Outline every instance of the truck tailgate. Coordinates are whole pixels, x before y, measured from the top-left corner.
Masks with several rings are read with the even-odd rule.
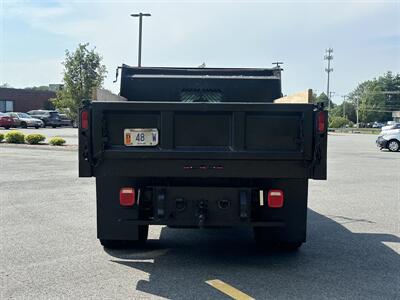
[[[310,104],[235,103],[187,103],[165,102],[92,102],[90,116],[90,138],[90,151],[91,161],[96,163],[91,173],[99,175],[156,177],[160,176],[179,177],[272,177],[276,178],[283,177],[304,178],[309,176],[305,164],[312,162],[315,157],[314,152],[315,120],[314,105]],[[159,134],[159,145],[144,147],[129,147],[124,145],[124,130],[135,128],[157,129]]]

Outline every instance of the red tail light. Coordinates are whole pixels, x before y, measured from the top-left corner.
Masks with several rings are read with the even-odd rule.
[[[269,190],[268,193],[268,206],[272,208],[279,208],[283,207],[284,201],[284,194],[282,190]]]
[[[85,110],[81,112],[81,122],[80,122],[82,130],[83,129],[87,129],[89,125],[89,116],[88,111],[85,111]]]
[[[125,187],[120,189],[120,205],[123,206],[133,206],[135,203],[136,202],[135,191],[133,188],[127,187]]]
[[[320,133],[324,133],[326,129],[326,122],[325,113],[323,111],[319,111],[317,116],[318,126],[318,132]]]

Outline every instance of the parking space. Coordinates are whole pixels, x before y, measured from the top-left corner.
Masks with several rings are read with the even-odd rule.
[[[374,144],[376,135],[334,134],[329,136],[328,159],[328,181],[310,181],[309,202],[308,240],[298,253],[265,252],[256,248],[250,231],[245,229],[202,230],[169,228],[156,226],[151,227],[147,246],[141,250],[105,251],[96,240],[96,216],[94,180],[90,178],[78,178],[78,165],[76,151],[69,150],[59,151],[0,146],[1,228],[1,298],[46,299],[50,298],[157,299],[204,299],[230,299],[212,285],[225,283],[255,299],[350,299],[395,299],[399,297],[400,244],[399,231],[400,191],[400,154],[378,150]],[[23,130],[68,138],[71,143],[76,143],[76,128]]]

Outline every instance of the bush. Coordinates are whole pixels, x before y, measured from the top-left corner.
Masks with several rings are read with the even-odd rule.
[[[6,142],[11,143],[20,144],[24,143],[25,137],[25,136],[22,132],[13,130],[7,133],[6,132],[5,138]]]
[[[26,142],[30,144],[39,144],[39,143],[44,141],[45,140],[45,136],[41,134],[30,134],[25,137]]]
[[[60,137],[54,137],[49,140],[49,144],[53,145],[54,146],[61,146],[66,143],[65,139],[64,139]]]
[[[2,142],[4,138],[4,134],[0,133],[0,142]]]
[[[333,117],[329,118],[329,128],[341,128],[346,126],[347,125],[352,126],[352,122],[346,118],[342,117]]]

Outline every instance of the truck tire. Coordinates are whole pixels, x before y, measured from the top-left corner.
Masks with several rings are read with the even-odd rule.
[[[274,249],[282,251],[296,251],[300,248],[303,243],[303,242],[288,241],[284,241],[271,239],[271,235],[270,228],[260,227],[256,227],[252,230],[254,231],[254,236],[257,246],[264,248]]]
[[[149,226],[147,225],[138,225],[138,240],[120,240],[100,239],[101,244],[104,248],[113,249],[133,248],[143,246],[147,240],[148,236],[148,230]]]

